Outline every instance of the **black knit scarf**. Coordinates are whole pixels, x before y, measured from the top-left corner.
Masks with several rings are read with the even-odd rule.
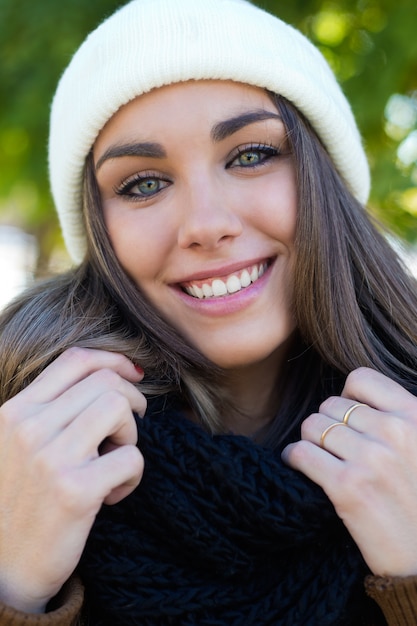
[[[363,581],[367,571],[358,550],[320,488],[282,463],[279,453],[262,447],[244,437],[231,435],[211,436],[187,420],[172,409],[153,413],[138,422],[140,447],[146,460],[143,481],[133,494],[117,505],[103,507],[92,530],[79,568],[87,588],[88,624],[95,626],[264,626],[325,626],[370,624],[371,601],[364,596]]]

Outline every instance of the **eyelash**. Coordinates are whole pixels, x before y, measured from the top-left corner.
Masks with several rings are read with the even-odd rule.
[[[169,185],[171,181],[161,178],[153,172],[145,172],[141,174],[136,174],[132,177],[122,182],[119,186],[114,188],[115,194],[123,197],[127,200],[137,202],[143,201],[153,197]],[[264,144],[251,144],[238,148],[233,156],[226,164],[226,169],[238,168],[245,169],[255,169],[264,165],[273,157],[280,156],[281,151],[272,145]],[[137,193],[132,193],[132,189],[136,186],[146,181],[152,181],[150,180],[168,184],[148,195],[141,195]],[[249,163],[245,165],[233,163],[247,153],[257,153],[261,157],[259,161],[255,163]]]
[[[127,200],[137,202],[149,199],[156,195],[160,191],[165,188],[165,186],[151,194],[147,195],[141,195],[136,193],[132,193],[132,189],[143,182],[152,180],[169,184],[170,180],[163,179],[158,175],[153,172],[145,172],[140,174],[136,174],[121,183],[119,186],[114,188],[115,194],[123,197]]]
[[[226,168],[229,169],[233,167],[239,167],[243,169],[253,169],[263,165],[272,158],[280,155],[281,151],[273,145],[267,144],[250,144],[237,149],[236,153],[231,160],[227,163]],[[233,163],[243,155],[251,152],[263,155],[258,163],[244,165],[240,164],[234,166]]]

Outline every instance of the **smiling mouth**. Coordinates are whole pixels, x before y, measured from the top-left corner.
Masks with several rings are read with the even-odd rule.
[[[248,287],[261,278],[270,264],[270,262],[262,262],[250,266],[238,272],[235,272],[226,277],[205,279],[204,281],[193,281],[181,284],[182,290],[190,296],[199,299],[205,299],[232,295]]]

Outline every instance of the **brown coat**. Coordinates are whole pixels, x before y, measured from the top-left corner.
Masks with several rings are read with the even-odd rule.
[[[389,578],[370,576],[365,581],[366,591],[379,605],[385,616],[387,626],[417,626],[417,576],[402,578]],[[45,614],[37,615],[30,615],[15,610],[0,603],[0,626],[82,626],[82,609],[84,590],[81,582],[74,576],[64,587],[59,595],[50,605],[50,611]],[[368,626],[377,626],[372,624]]]

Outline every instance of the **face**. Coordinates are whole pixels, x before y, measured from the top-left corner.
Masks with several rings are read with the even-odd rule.
[[[294,167],[282,121],[269,96],[262,89],[226,81],[193,81],[160,88],[140,97],[121,108],[101,131],[94,147],[94,159],[106,224],[112,245],[123,268],[168,322],[213,362],[226,369],[243,368],[264,362],[279,361],[295,325],[291,308],[295,254],[296,190]]]

